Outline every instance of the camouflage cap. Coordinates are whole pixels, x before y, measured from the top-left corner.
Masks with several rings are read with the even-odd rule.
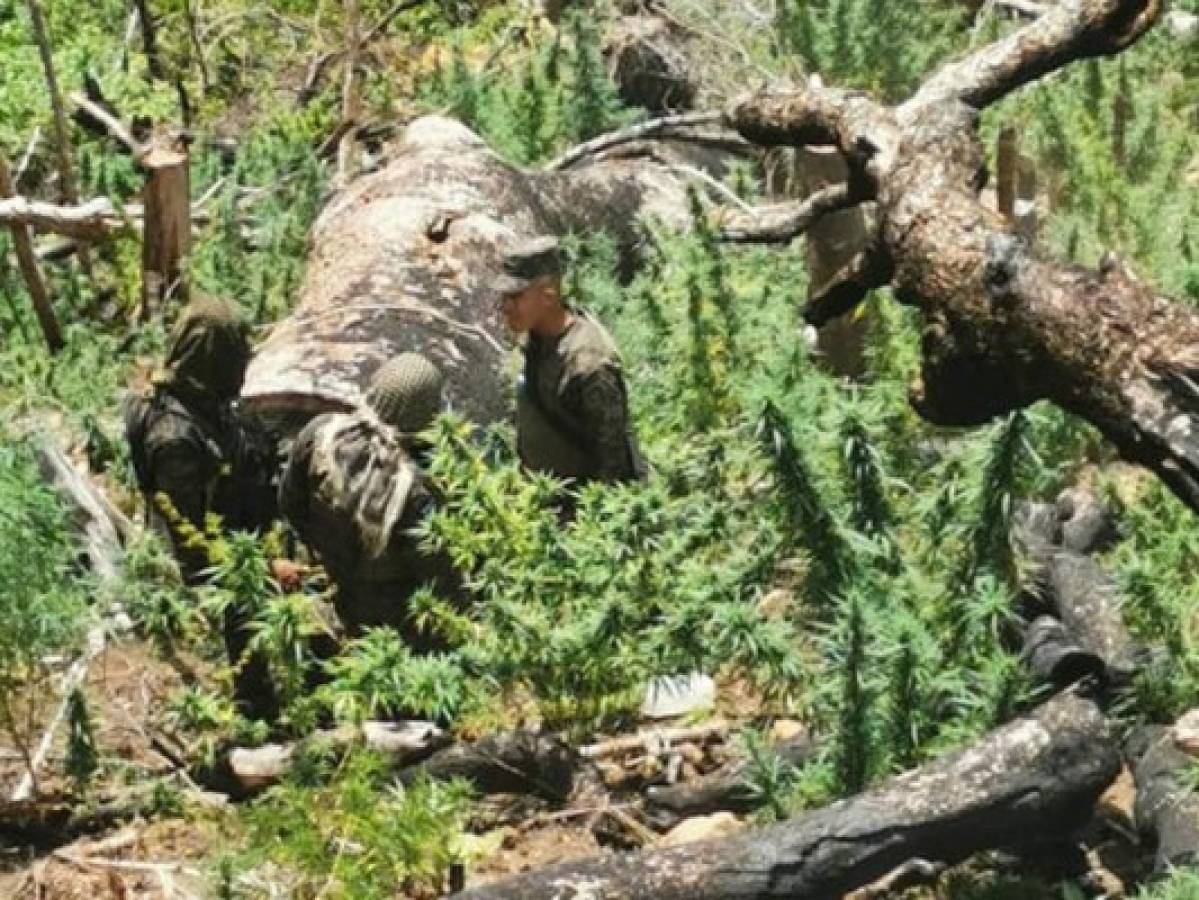
[[[376,371],[366,395],[366,402],[383,421],[401,432],[410,434],[422,431],[430,425],[442,406],[443,375],[431,361],[422,354],[407,352],[384,364]]]
[[[500,298],[522,291],[538,278],[549,276],[559,277],[562,273],[562,260],[558,240],[552,236],[542,236],[518,243],[506,251],[501,258],[501,266],[503,273],[495,287]]]

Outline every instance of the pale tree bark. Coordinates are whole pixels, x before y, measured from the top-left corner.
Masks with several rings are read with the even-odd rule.
[[[511,242],[537,235],[604,230],[614,235],[623,253],[631,256],[642,237],[636,221],[645,214],[682,226],[689,221],[684,179],[666,166],[635,160],[588,161],[574,156],[560,169],[532,173],[505,163],[465,126],[448,119],[427,116],[409,124],[381,170],[361,176],[334,197],[313,226],[310,262],[295,310],[278,324],[251,364],[242,396],[263,412],[300,418],[327,410],[348,408],[359,402],[375,368],[396,353],[415,350],[432,358],[446,373],[449,402],[475,422],[488,423],[507,416],[511,386],[507,365],[513,343],[502,324],[491,285],[500,273],[499,256]]]

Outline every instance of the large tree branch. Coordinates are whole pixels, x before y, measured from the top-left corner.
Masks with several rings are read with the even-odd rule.
[[[923,85],[908,105],[922,105],[948,100],[959,100],[979,110],[1022,86],[1077,59],[1118,53],[1139,38],[1157,19],[1163,7],[1161,0],[1062,0],[1034,21],[1002,39],[961,60],[945,66]]]
[[[1045,398],[1097,425],[1126,458],[1148,466],[1196,511],[1199,503],[1199,314],[1164,298],[1113,263],[1096,272],[1046,259],[1029,249],[1004,218],[978,201],[986,176],[986,156],[977,136],[978,108],[1072,59],[1117,52],[1142,35],[1160,12],[1157,0],[1065,0],[1035,23],[939,72],[908,102],[892,110],[864,97],[812,83],[796,91],[761,94],[739,102],[727,119],[747,140],[764,145],[834,144],[845,157],[852,174],[878,204],[879,237],[872,251],[854,260],[829,296],[817,298],[806,312],[810,321],[825,321],[853,307],[869,289],[889,280],[899,300],[919,307],[925,315],[922,380],[912,392],[917,410],[929,420],[945,425],[971,425]]]
[[[18,196],[0,200],[0,225],[12,226],[17,225],[29,227],[41,232],[51,232],[86,241],[98,240],[122,226],[122,220],[112,203],[105,198],[97,198],[78,205],[64,206],[32,200]]]
[[[747,212],[726,213],[717,236],[722,241],[737,243],[787,243],[803,233],[817,220],[828,213],[854,205],[859,201],[846,183],[828,186],[799,202],[752,208]]]

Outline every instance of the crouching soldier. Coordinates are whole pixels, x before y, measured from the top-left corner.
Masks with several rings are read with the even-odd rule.
[[[503,274],[496,288],[505,322],[516,335],[527,335],[524,345],[524,367],[517,394],[518,451],[525,467],[583,484],[590,481],[619,482],[641,479],[645,474],[645,464],[639,453],[629,417],[626,387],[618,352],[610,335],[596,320],[566,307],[562,299],[562,258],[556,239],[544,236],[514,247],[502,259]]]
[[[199,297],[182,310],[171,337],[165,366],[153,375],[147,388],[127,396],[124,410],[125,428],[138,484],[147,501],[148,518],[153,526],[168,534],[187,585],[202,586],[210,561],[204,548],[188,544],[178,528],[168,523],[168,509],[158,496],[163,494],[180,520],[203,532],[208,513],[219,515],[224,529],[265,531],[276,517],[273,447],[262,432],[235,407],[250,357],[248,325],[232,307],[215,298]],[[265,660],[253,655],[239,668],[234,690],[242,712],[254,718],[272,718],[276,707]],[[222,628],[230,664],[239,667],[250,636],[241,617],[233,611],[226,613]]]
[[[336,589],[334,605],[348,633],[354,637],[370,626],[396,627],[409,644],[424,650],[429,644],[409,622],[407,600],[417,589],[429,585],[442,599],[457,600],[462,588],[447,557],[423,548],[412,530],[432,509],[434,501],[421,466],[423,450],[416,435],[429,427],[442,405],[442,375],[426,357],[406,352],[381,367],[372,380],[364,406],[352,413],[327,413],[312,420],[297,436],[280,487],[280,509],[299,535],[319,557]]]

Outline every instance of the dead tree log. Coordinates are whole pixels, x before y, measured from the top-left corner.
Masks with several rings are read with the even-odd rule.
[[[482,793],[533,793],[555,801],[563,801],[570,796],[580,763],[578,754],[552,735],[527,732],[511,732],[492,735],[472,744],[456,745],[437,752],[420,764],[406,768],[399,773],[400,780],[407,784],[421,776],[436,779],[464,778],[469,781]]]
[[[509,241],[537,234],[608,228],[627,251],[638,243],[638,216],[650,215],[681,223],[688,220],[682,179],[666,167],[639,161],[605,161],[561,171],[526,172],[504,163],[468,128],[448,119],[429,117],[411,122],[394,148],[388,165],[358,179],[331,201],[314,225],[311,262],[296,310],[278,325],[257,354],[248,373],[243,397],[264,412],[307,414],[354,405],[378,364],[398,352],[417,349],[433,358],[447,374],[447,394],[456,408],[478,422],[490,422],[506,414],[509,390],[501,369],[508,347],[490,286],[499,271],[498,255]]]
[[[1017,513],[1014,534],[1023,573],[1023,588],[1028,614],[1040,616],[1029,628],[1025,638],[1024,655],[1037,675],[1060,686],[1088,674],[1096,675],[1105,684],[1125,684],[1134,676],[1142,653],[1122,617],[1120,592],[1114,579],[1091,557],[1061,545],[1067,532],[1075,546],[1092,546],[1110,524],[1091,496],[1074,488],[1061,495],[1058,504],[1024,503]],[[1060,621],[1060,629],[1043,620],[1046,612]]]
[[[978,202],[986,178],[985,153],[976,134],[980,110],[1036,79],[1077,59],[1119,53],[1143,35],[1161,13],[1161,0],[1062,0],[1033,23],[937,72],[906,103],[890,108],[859,94],[810,84],[797,89],[761,92],[735,103],[726,118],[746,139],[764,146],[830,145],[839,149],[849,166],[850,180],[875,207],[879,240],[847,267],[838,284],[809,302],[805,315],[816,326],[851,310],[872,288],[890,283],[899,301],[918,307],[925,318],[922,376],[911,394],[915,407],[929,422],[968,427],[1045,398],[1095,424],[1129,460],[1148,466],[1186,502],[1199,511],[1199,314],[1183,304],[1170,301],[1114,263],[1093,271],[1043,257],[1027,245],[1001,215]]]
[[[722,900],[770,896],[826,900],[877,879],[913,857],[950,864],[986,848],[1018,845],[1067,832],[1087,819],[1095,801],[1120,768],[1119,753],[1096,706],[1078,696],[1061,695],[1030,714],[996,730],[973,747],[893,779],[872,791],[780,824],[727,838],[631,855],[617,855],[554,866],[468,891],[462,896],[498,900],[529,900],[548,897],[641,898],[660,900]]]
[[[1119,591],[1114,579],[1091,558],[1061,548],[1054,553],[1049,565],[1051,593],[1057,614],[1067,631],[1082,648],[1103,660],[1108,680],[1116,684],[1128,683],[1137,670],[1140,650],[1123,620]]]
[[[1170,729],[1157,727],[1134,737],[1133,754],[1136,758],[1133,767],[1137,791],[1134,814],[1139,828],[1155,837],[1154,872],[1163,874],[1173,867],[1191,866],[1199,863],[1199,796],[1185,779],[1185,773],[1194,766],[1195,758],[1176,747]]]

